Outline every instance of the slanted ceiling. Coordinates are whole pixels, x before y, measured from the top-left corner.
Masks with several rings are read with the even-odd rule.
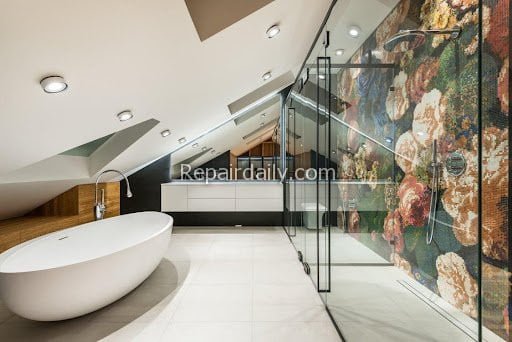
[[[203,41],[221,31],[265,6],[274,0],[185,0],[188,10],[201,41]]]
[[[111,0],[105,1],[3,1],[0,12],[0,104],[0,177],[9,176],[13,182],[0,183],[0,220],[27,212],[75,185],[94,181],[83,157],[66,156],[81,163],[80,172],[69,170],[65,177],[41,180],[40,174],[54,175],[54,164],[47,162],[42,173],[25,173],[21,170],[75,147],[154,118],[160,123],[101,168],[114,168],[128,173],[179,148],[178,139],[185,136],[189,142],[233,115],[228,105],[291,71],[293,77],[297,75],[332,0],[286,0],[272,1],[247,15],[204,41],[200,40],[186,2],[182,0],[159,0],[137,1]],[[332,63],[343,63],[361,44],[390,9],[378,0],[340,0],[340,26],[333,29],[331,49],[346,48],[346,54]],[[58,94],[45,94],[39,83],[42,77],[52,74],[62,75],[70,85],[65,92]],[[206,145],[220,153],[229,150],[225,132],[218,132]],[[357,22],[363,30],[363,36],[357,40],[346,36],[346,26]],[[281,33],[271,40],[266,37],[265,30],[275,23],[280,23]],[[115,115],[126,108],[133,111],[134,119],[120,123]],[[245,126],[242,136],[261,125],[261,117],[254,116],[254,125]],[[209,12],[212,17],[230,16],[235,7],[220,14]],[[261,77],[267,70],[272,72],[273,78],[264,83]],[[232,139],[245,149],[247,145],[239,136]],[[159,133],[168,128],[173,133],[164,139]],[[257,0],[233,0],[234,6],[243,2],[257,2]],[[219,5],[224,0],[198,0]]]

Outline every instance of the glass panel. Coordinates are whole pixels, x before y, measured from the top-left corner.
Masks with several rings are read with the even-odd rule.
[[[338,56],[335,38],[331,43],[332,76],[336,85],[337,107],[331,115],[331,144],[336,147],[339,174],[331,193],[331,203],[337,203],[337,221],[331,235],[331,292],[327,294],[327,305],[348,341],[361,340],[361,331],[368,331],[367,340],[381,338],[389,329],[396,340],[464,340],[478,339],[478,285],[479,273],[477,160],[478,156],[478,68],[478,22],[460,22],[464,27],[460,36],[419,32],[410,32],[401,37],[395,36],[399,29],[424,29],[437,25],[432,18],[441,15],[453,16],[448,29],[458,33],[453,26],[465,13],[476,13],[477,5],[464,10],[451,6],[445,14],[438,5],[424,6],[425,1],[401,1],[352,56]],[[343,19],[344,11],[334,11],[327,25],[332,37],[339,37],[347,27]],[[460,167],[465,160],[467,167]]]
[[[492,83],[499,72],[508,79],[506,56],[496,63],[496,47],[483,46],[489,50],[484,68],[488,73],[488,98],[479,99],[479,2],[407,0],[399,1],[372,1],[371,12],[366,2],[347,0],[336,4],[301,73],[306,81],[295,85],[287,101],[287,110],[292,111],[287,129],[287,145],[295,169],[332,167],[336,170],[333,181],[289,180],[289,232],[295,245],[311,268],[311,276],[347,341],[374,340],[478,340],[480,333],[491,339],[507,338],[508,332],[507,253],[498,254],[486,217],[482,218],[485,230],[483,256],[479,240],[478,179],[479,141],[479,104],[482,99],[484,111],[509,105],[504,95],[497,96]],[[502,111],[490,118],[483,136],[494,141],[506,141],[506,121]],[[494,194],[494,213],[499,199],[502,209],[507,197],[494,184],[487,184]],[[480,308],[480,269],[487,273],[487,289],[482,300],[484,307]],[[497,158],[493,150],[484,150],[483,171]],[[364,37],[357,49],[348,35],[349,29]],[[487,6],[507,14],[498,1],[489,0]],[[366,17],[365,27],[354,27],[353,18]],[[487,328],[479,325],[481,308],[486,315]],[[495,13],[482,7],[484,18]],[[329,46],[324,45],[327,30],[330,34]],[[508,154],[508,146],[500,146],[502,154]]]
[[[510,240],[512,204],[510,194],[510,151],[509,147],[511,131],[509,96],[510,92],[509,74],[510,64],[510,38],[509,34],[510,24],[510,1],[482,0],[484,41],[482,47],[482,68],[481,73],[482,93],[481,106],[482,124],[480,132],[483,143],[481,149],[482,181],[481,185],[482,211],[482,256],[481,261],[482,307],[483,339],[489,341],[500,339],[510,341],[510,314],[512,310],[511,299],[511,266],[510,249],[512,245]],[[490,32],[485,33],[490,26]]]

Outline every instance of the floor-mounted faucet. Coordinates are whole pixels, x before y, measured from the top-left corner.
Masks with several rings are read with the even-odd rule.
[[[109,172],[113,172],[117,173],[123,177],[126,183],[126,197],[131,198],[133,194],[131,191],[129,182],[127,177],[122,172],[117,170],[112,169],[110,170],[106,170],[99,174],[96,180],[95,185],[95,199],[94,214],[95,220],[99,220],[103,219],[106,209],[105,201],[104,196],[104,190],[102,189],[101,201],[98,201],[98,184],[100,179],[102,175]]]

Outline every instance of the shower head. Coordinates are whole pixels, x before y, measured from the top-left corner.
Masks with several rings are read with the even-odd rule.
[[[415,49],[423,45],[426,41],[427,35],[432,34],[441,34],[450,35],[450,39],[457,39],[460,35],[461,31],[461,27],[454,27],[453,29],[439,30],[401,30],[396,34],[389,39],[383,46],[386,51],[390,52],[395,51],[396,47],[399,46],[399,50],[403,52]]]
[[[401,50],[409,50],[414,49],[424,44],[426,39],[426,33],[419,31],[416,32],[411,30],[401,30],[396,34],[389,39],[383,46],[386,51],[391,52],[395,50],[396,46],[400,45]]]

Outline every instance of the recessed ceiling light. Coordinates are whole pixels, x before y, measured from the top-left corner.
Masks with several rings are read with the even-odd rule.
[[[129,120],[133,118],[133,114],[130,110],[126,110],[117,114],[117,117],[121,122]]]
[[[262,79],[265,81],[271,78],[272,76],[271,72],[269,72],[271,71],[267,72],[262,75]]]
[[[360,36],[361,30],[358,26],[354,25],[353,25],[349,27],[348,32],[349,36],[353,38],[358,38]]]
[[[172,132],[168,129],[163,130],[161,133],[160,133],[162,137],[166,137],[170,135],[171,133]]]
[[[197,148],[199,144],[198,143],[194,143],[192,146],[192,148]]]
[[[318,74],[318,78],[322,80],[323,80],[327,77],[323,74]]]
[[[266,117],[266,113],[262,113],[261,116],[262,117]]]
[[[335,54],[338,56],[342,56],[344,54],[345,50],[343,49],[337,49],[336,51],[335,49]]]
[[[63,77],[59,76],[50,76],[43,78],[40,82],[40,83],[43,89],[46,93],[58,93],[64,91],[68,86]]]
[[[390,144],[393,142],[393,138],[391,137],[387,137],[386,136],[385,141]]]
[[[264,126],[264,125],[263,121],[261,124],[260,122],[260,126]]]
[[[177,141],[181,144],[185,143],[186,142],[186,138],[184,137],[181,138]]]
[[[202,146],[202,151],[206,151],[207,149],[207,148],[205,145],[203,148]]]
[[[267,29],[266,33],[268,38],[272,38],[279,34],[280,32],[280,27],[276,24]]]

